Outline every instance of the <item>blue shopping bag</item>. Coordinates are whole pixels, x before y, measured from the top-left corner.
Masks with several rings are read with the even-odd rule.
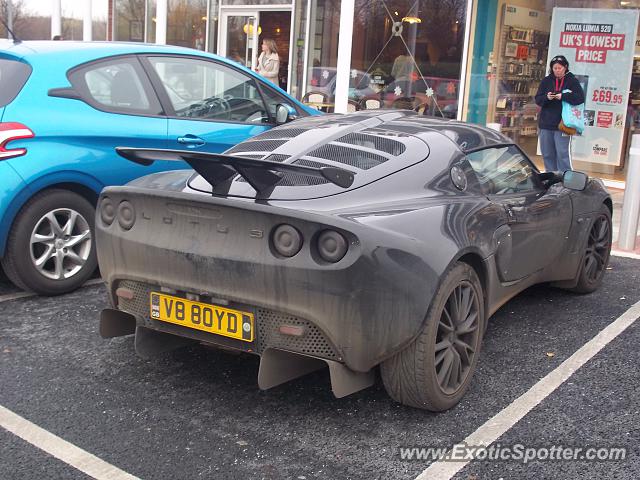
[[[569,129],[574,129],[579,135],[584,131],[584,104],[574,105],[562,100],[562,124]]]

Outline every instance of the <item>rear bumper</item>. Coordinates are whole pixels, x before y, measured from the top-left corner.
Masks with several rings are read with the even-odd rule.
[[[354,372],[366,372],[413,339],[420,330],[438,280],[437,274],[424,260],[415,241],[391,232],[375,230],[349,220],[265,205],[184,193],[157,192],[129,187],[110,187],[103,192],[116,206],[125,199],[134,206],[136,222],[130,230],[123,230],[116,219],[109,227],[101,221],[99,208],[96,223],[96,239],[101,273],[108,284],[113,306],[136,316],[139,326],[260,354],[269,348],[277,348],[343,363]],[[195,295],[197,300],[214,303],[216,298],[228,303],[231,308],[249,309],[256,314],[256,338],[253,345],[153,320],[149,317],[149,291],[160,288],[179,296]],[[334,264],[324,264],[315,260],[312,247],[314,237],[325,228],[338,230],[350,239],[350,247],[346,257]],[[279,258],[273,253],[269,239],[272,228],[282,223],[291,224],[301,232],[305,240],[302,250],[292,258]],[[307,334],[304,339],[288,338],[278,332],[280,325],[293,323],[305,326]],[[116,290],[122,287],[135,291],[133,300],[116,297]]]
[[[23,202],[27,200],[29,196],[28,194],[23,195],[22,192],[26,192],[26,184],[13,168],[10,164],[8,160],[0,161],[0,181],[3,185],[0,189],[0,258],[4,255],[7,238],[11,225]]]

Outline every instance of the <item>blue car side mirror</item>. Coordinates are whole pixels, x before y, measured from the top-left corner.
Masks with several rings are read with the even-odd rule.
[[[285,103],[281,103],[276,106],[276,125],[281,125],[288,122],[295,120],[297,117],[297,113],[295,109],[290,105]]]

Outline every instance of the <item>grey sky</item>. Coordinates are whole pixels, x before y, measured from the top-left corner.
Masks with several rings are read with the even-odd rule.
[[[23,0],[24,7],[31,13],[37,15],[50,16],[53,8],[53,0]],[[67,17],[82,18],[84,11],[84,0],[62,0],[61,3],[63,16]],[[92,0],[92,15],[95,20],[105,19],[106,21],[108,0]]]

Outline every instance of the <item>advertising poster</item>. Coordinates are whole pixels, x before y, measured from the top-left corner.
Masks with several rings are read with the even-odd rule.
[[[556,55],[564,55],[570,63],[570,71],[575,75],[585,91],[585,130],[581,136],[574,136],[571,147],[573,160],[619,166],[623,140],[638,22],[638,10],[626,10],[554,8],[553,13],[548,55],[549,59]]]

